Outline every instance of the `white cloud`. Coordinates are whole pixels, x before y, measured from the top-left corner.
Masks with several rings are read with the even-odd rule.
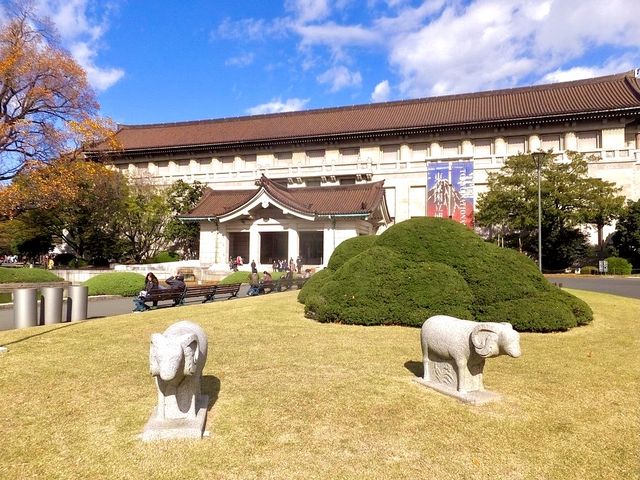
[[[371,95],[371,100],[374,102],[385,102],[389,100],[390,96],[390,86],[388,80],[384,80],[376,85]]]
[[[542,77],[561,68],[565,62],[583,63],[583,67],[597,71],[602,60],[594,60],[597,66],[589,65],[588,54],[597,46],[640,45],[640,17],[628,13],[637,9],[636,0],[613,0],[614,5],[594,0],[554,0],[515,0],[507,3],[494,0],[476,0],[466,5],[451,2],[435,17],[425,18],[423,25],[413,31],[390,37],[389,61],[401,75],[400,87],[403,93],[410,96],[437,95],[513,86],[525,78]],[[621,64],[620,59],[608,58],[607,62]],[[636,62],[640,59],[636,53]]]
[[[291,20],[286,18],[276,18],[269,21],[262,19],[247,18],[238,20],[224,19],[210,35],[213,41],[218,38],[247,41],[262,41],[271,38],[278,38],[287,35],[291,27]]]
[[[302,46],[317,45],[324,45],[336,48],[344,46],[356,46],[369,45],[380,42],[382,39],[379,34],[371,30],[358,25],[350,26],[339,25],[333,22],[329,22],[319,25],[297,25],[293,27],[293,30],[300,35]]]
[[[64,46],[69,50],[74,58],[85,70],[90,84],[98,91],[104,91],[119,81],[124,75],[124,71],[119,68],[106,68],[98,66],[96,62],[100,48],[101,39],[108,28],[108,21],[104,18],[92,18],[88,14],[92,7],[89,0],[38,0],[37,6],[38,11],[41,15],[49,17],[59,32]]]
[[[327,17],[330,13],[330,8],[328,0],[286,0],[285,4],[285,8],[293,13],[300,22],[311,22],[321,20]]]
[[[280,99],[274,99],[269,102],[252,107],[246,110],[247,113],[251,115],[286,112],[302,110],[309,101],[309,99],[290,98],[284,101]]]
[[[246,67],[250,65],[254,62],[255,56],[253,53],[249,52],[230,58],[225,61],[225,65],[230,66],[242,67]]]
[[[619,61],[610,62],[601,67],[584,67],[580,66],[567,69],[558,69],[548,73],[542,78],[542,83],[552,83],[570,81],[591,78],[628,71],[635,67],[632,63],[621,58]]]
[[[322,84],[330,84],[330,92],[336,92],[349,87],[359,87],[362,83],[362,78],[360,72],[357,71],[353,72],[344,66],[337,66],[329,69],[317,77],[317,81]]]

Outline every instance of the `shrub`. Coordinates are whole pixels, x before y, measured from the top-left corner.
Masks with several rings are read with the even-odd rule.
[[[328,268],[303,288],[298,297],[305,305],[305,314],[319,321],[331,321],[369,325],[386,324],[421,325],[430,315],[445,314],[482,321],[510,322],[520,331],[560,331],[591,322],[592,314],[588,306],[573,296],[554,287],[541,275],[536,265],[524,255],[483,241],[478,235],[455,221],[425,217],[406,221],[392,227],[377,237],[359,237],[342,248],[338,247],[338,260],[330,259]]]
[[[632,265],[626,259],[618,257],[608,257],[606,260],[608,264],[608,273],[615,275],[630,275],[632,270]]]
[[[313,295],[316,295],[319,289],[323,286],[325,282],[329,280],[333,274],[333,271],[327,268],[326,268],[317,272],[310,277],[305,284],[303,289],[300,290],[298,294],[298,301],[302,303],[307,303],[307,298]]]
[[[28,283],[51,282],[63,281],[64,280],[48,270],[33,268],[0,267],[0,283]]]
[[[164,251],[160,251],[147,263],[163,263],[179,261],[181,257],[175,252]]]
[[[145,276],[141,274],[133,272],[113,272],[111,273],[99,274],[84,282],[83,285],[88,286],[88,295],[110,295],[133,296],[137,295],[139,291],[143,290],[145,285]]]
[[[327,267],[332,270],[336,270],[342,266],[349,259],[373,246],[377,238],[375,235],[370,235],[366,236],[359,236],[348,239],[339,244],[335,249],[329,260]]]
[[[350,259],[333,276],[332,280],[324,283],[318,292],[324,300],[322,312],[316,318],[320,321],[332,321],[324,316],[335,317],[344,323],[368,325],[385,324],[421,325],[426,317],[440,313],[469,317],[472,295],[463,279],[450,266],[433,262],[408,262],[398,254],[387,248],[375,246],[370,249]]]
[[[595,275],[599,273],[599,271],[598,267],[592,266],[583,266],[585,267],[581,267],[580,272],[581,275]]]

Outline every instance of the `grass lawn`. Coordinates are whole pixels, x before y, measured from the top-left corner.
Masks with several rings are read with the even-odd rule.
[[[503,402],[477,407],[467,406],[412,382],[413,375],[421,371],[419,329],[402,327],[364,327],[316,323],[305,318],[293,292],[119,316],[79,323],[0,332],[0,343],[8,346],[10,352],[0,355],[0,478],[83,479],[174,479],[186,476],[193,479],[424,479],[640,479],[639,451],[640,301],[590,292],[576,292],[594,309],[595,319],[591,325],[556,334],[522,334],[522,358],[499,357],[488,361],[485,371],[485,388],[505,395]],[[143,444],[137,439],[156,401],[155,386],[148,372],[149,337],[180,318],[199,322],[209,334],[209,356],[204,375],[205,390],[214,400],[207,419],[211,436],[200,441],[175,441]]]

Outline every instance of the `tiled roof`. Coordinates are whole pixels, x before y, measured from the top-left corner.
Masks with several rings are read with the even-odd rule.
[[[626,73],[584,80],[493,91],[346,107],[168,124],[121,126],[117,136],[125,151],[224,145],[256,142],[260,143],[312,138],[388,132],[407,130],[467,126],[609,112],[623,112],[627,110],[640,110],[640,84],[633,71]]]
[[[264,176],[260,179],[258,188],[251,190],[214,190],[210,188],[206,189],[200,202],[190,213],[180,216],[185,219],[216,218],[232,212],[250,201],[263,189],[265,193],[275,201],[290,209],[301,213],[317,215],[326,215],[369,214],[379,207],[384,195],[383,181],[370,183],[336,186],[295,188],[289,189],[270,180]]]

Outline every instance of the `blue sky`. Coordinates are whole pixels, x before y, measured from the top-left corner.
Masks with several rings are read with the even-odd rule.
[[[85,68],[102,104],[102,113],[120,123],[133,124],[158,123],[228,117],[260,113],[341,106],[467,92],[576,79],[621,72],[640,67],[640,0],[287,0],[280,1],[176,0],[36,0],[39,10],[50,17],[58,29],[64,45]]]

